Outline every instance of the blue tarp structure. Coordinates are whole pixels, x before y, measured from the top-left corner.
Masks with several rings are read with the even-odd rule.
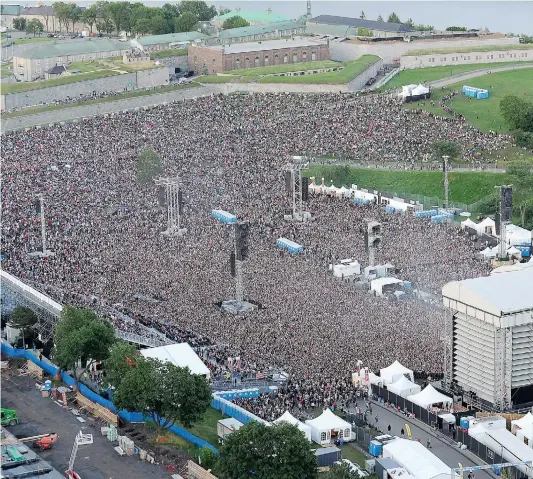
[[[478,99],[485,99],[489,97],[489,95],[488,90],[484,89],[476,88],[475,87],[463,86],[462,92],[467,96]]]
[[[257,398],[260,394],[260,390],[257,388],[250,388],[252,389],[235,390],[225,391],[216,393],[218,397],[221,397],[230,401],[234,399],[243,398]]]
[[[280,238],[276,241],[276,245],[282,248],[284,248],[288,250],[292,253],[300,253],[304,251],[304,250],[303,246],[285,238]]]
[[[429,210],[425,211],[420,211],[415,213],[415,217],[423,218],[428,217],[432,217],[438,215],[438,211],[436,210]]]
[[[431,218],[431,222],[436,223],[450,223],[454,220],[452,220],[452,216],[446,215],[436,215],[438,216],[434,216]]]
[[[225,224],[232,224],[237,223],[237,217],[234,215],[228,212],[221,210],[212,210],[212,216],[219,221]]]

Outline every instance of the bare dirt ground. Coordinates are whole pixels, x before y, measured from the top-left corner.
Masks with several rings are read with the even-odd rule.
[[[41,397],[41,393],[35,387],[35,379],[28,377],[9,377],[2,374],[1,407],[17,410],[21,423],[7,429],[19,438],[54,432],[58,434],[58,442],[52,450],[41,452],[40,456],[60,472],[66,471],[76,434],[81,430],[86,434],[93,434],[94,441],[93,445],[80,446],[76,460],[74,469],[84,479],[123,479],[170,478],[172,473],[162,465],[149,464],[140,460],[138,456],[120,457],[114,449],[115,443],[110,443],[100,432],[101,423],[90,416],[83,414],[86,423],[80,423],[70,411],[59,406],[50,399]],[[156,451],[156,460],[162,459],[161,463],[179,465],[174,468],[175,472],[183,474],[183,467],[179,467],[188,457],[174,448],[164,453],[164,447],[146,445],[146,449]],[[137,445],[144,449],[142,442],[132,437]],[[145,427],[138,424],[133,430]]]

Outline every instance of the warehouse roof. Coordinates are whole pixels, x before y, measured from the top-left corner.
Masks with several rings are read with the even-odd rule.
[[[35,7],[30,7],[24,8],[23,12],[22,10],[22,15],[54,15],[55,13],[54,9],[52,6],[42,5],[41,6]]]
[[[4,15],[11,15],[15,16],[19,15],[22,10],[24,9],[22,6],[18,5],[2,5],[2,9],[1,14]]]
[[[378,21],[356,18],[327,15],[321,15],[310,20],[310,21],[314,23],[336,25],[345,25],[350,27],[365,28],[372,30],[375,30],[402,33],[400,32],[413,32],[413,29],[403,24],[393,23]]]
[[[213,35],[213,37],[221,38],[222,39],[237,38],[268,33],[278,31],[298,29],[303,27],[304,25],[297,22],[288,21],[286,22],[277,22],[259,25],[253,25],[245,27],[235,28],[221,31],[218,35]]]
[[[267,11],[234,10],[219,16],[214,19],[222,22],[232,17],[237,16],[241,17],[247,21],[251,23],[267,23],[287,21],[291,19],[282,15]]]
[[[51,43],[21,52],[16,55],[21,58],[34,59],[48,58],[62,56],[115,51],[131,50],[131,45],[128,43],[115,41],[107,39],[86,39],[81,41],[71,42],[65,42]]]
[[[154,35],[137,38],[137,42],[142,46],[146,46],[162,44],[179,43],[191,42],[197,40],[202,40],[209,37],[205,34],[195,31],[190,32],[174,33],[160,35]]]
[[[268,50],[273,50],[297,47],[316,47],[322,45],[326,45],[326,42],[311,41],[310,39],[299,37],[290,39],[272,40],[257,42],[238,43],[227,46],[214,46],[209,48],[218,49],[224,49],[224,53],[228,54],[254,52]]]
[[[460,302],[470,307],[499,317],[510,314],[533,310],[533,267],[512,271],[491,276],[451,282],[445,285],[442,290],[443,297]],[[475,316],[475,312],[466,311],[468,315]]]

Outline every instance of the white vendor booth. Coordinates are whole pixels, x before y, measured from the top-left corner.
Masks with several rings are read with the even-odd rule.
[[[423,408],[427,408],[434,405],[442,403],[445,407],[446,405],[451,406],[453,403],[453,399],[439,392],[430,384],[423,390],[417,394],[408,396],[405,398],[413,403],[418,405]]]
[[[283,415],[274,421],[273,420],[274,424],[278,424],[284,422],[286,422],[292,425],[296,425],[300,431],[302,431],[306,438],[311,442],[311,427],[305,424],[298,420],[287,410]]]
[[[336,277],[348,277],[361,274],[361,268],[360,264],[357,260],[353,259],[344,259],[340,261],[340,263],[333,266],[333,275]]]
[[[516,436],[518,438],[528,445],[533,449],[533,415],[530,411],[526,415],[519,419],[511,421],[511,430]]]
[[[380,370],[380,376],[383,381],[385,385],[395,382],[405,375],[409,377],[412,382],[414,382],[414,378],[413,371],[400,364],[398,361],[394,361],[394,363],[386,368]]]
[[[350,424],[334,414],[330,409],[326,409],[320,416],[314,419],[305,421],[305,424],[311,428],[311,436],[313,441],[319,444],[328,444],[335,438],[347,441],[351,440],[352,433]]]
[[[411,381],[404,376],[403,376],[395,382],[387,386],[387,390],[404,398],[410,395],[415,395],[421,392],[421,386]]]

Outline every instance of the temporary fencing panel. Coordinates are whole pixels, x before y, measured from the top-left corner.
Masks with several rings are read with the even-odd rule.
[[[269,423],[249,412],[237,405],[215,394],[214,393],[211,403],[213,408],[245,424],[254,421],[260,422],[265,424]]]

